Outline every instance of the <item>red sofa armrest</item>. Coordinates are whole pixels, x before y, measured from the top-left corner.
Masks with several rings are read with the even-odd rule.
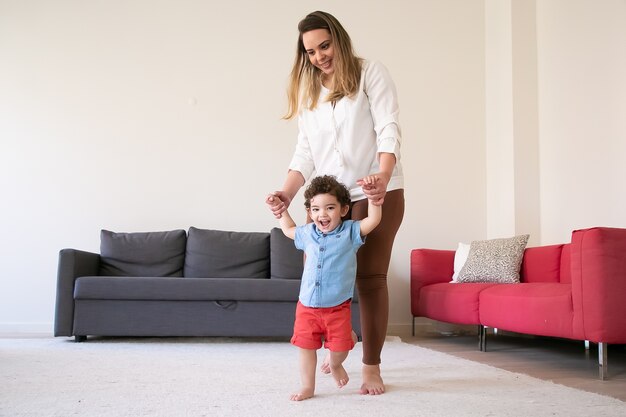
[[[451,250],[419,249],[412,249],[411,254],[410,279],[411,300],[418,300],[420,290],[423,286],[437,283],[450,282],[453,274],[455,251]]]
[[[574,311],[574,333],[583,339],[595,342],[614,343],[626,343],[626,327],[624,319],[626,312],[626,229],[599,227],[574,231],[572,235],[571,256],[572,295]]]

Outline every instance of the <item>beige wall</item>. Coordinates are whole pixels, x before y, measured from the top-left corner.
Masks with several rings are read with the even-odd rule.
[[[626,0],[538,1],[537,14],[538,42],[541,197],[541,220],[542,240],[547,243],[560,242],[569,238],[569,230],[598,225],[626,227]]]
[[[487,186],[494,176],[486,136],[488,121],[485,57],[492,52],[485,36],[490,4],[481,0],[363,1],[289,1],[285,0],[213,2],[199,1],[0,1],[0,183],[2,198],[0,254],[0,332],[52,332],[57,254],[65,246],[98,252],[99,230],[142,231],[195,227],[245,231],[267,231],[276,224],[263,205],[264,194],[280,186],[295,142],[296,123],[279,120],[285,108],[285,86],[295,47],[297,21],[311,10],[329,10],[345,24],[361,56],[382,61],[391,71],[399,90],[404,141],[402,151],[406,177],[406,216],[395,246],[390,272],[391,326],[410,324],[408,289],[409,251],[415,247],[455,248],[456,242],[488,237],[490,203],[496,192]],[[624,1],[610,2],[578,1],[575,8],[564,1],[537,2],[538,133],[539,186],[526,191],[517,186],[515,196],[527,192],[540,195],[541,241],[566,241],[573,227],[602,224],[625,226],[618,213],[625,213],[623,186],[615,175],[624,173],[625,140],[624,115],[623,42]],[[518,211],[504,213],[519,227],[525,217]],[[602,194],[596,187],[611,176],[610,193]],[[579,81],[583,73],[595,80],[599,89]],[[513,184],[523,176],[515,169],[507,180]],[[573,169],[583,163],[591,178]],[[586,57],[590,54],[599,62],[595,67]]]

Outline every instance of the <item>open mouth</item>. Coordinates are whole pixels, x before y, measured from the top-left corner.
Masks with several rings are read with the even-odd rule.
[[[320,228],[325,229],[330,225],[330,220],[320,220],[319,223]]]

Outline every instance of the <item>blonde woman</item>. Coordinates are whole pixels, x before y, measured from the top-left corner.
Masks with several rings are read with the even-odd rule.
[[[388,318],[388,298],[387,275],[394,238],[401,223],[404,211],[403,176],[400,161],[401,134],[398,118],[399,110],[395,86],[386,68],[379,63],[367,61],[356,56],[349,35],[336,18],[326,12],[316,11],[306,16],[298,25],[299,33],[296,56],[288,88],[288,109],[285,119],[297,118],[299,129],[297,144],[283,187],[267,196],[266,202],[275,217],[280,218],[296,194],[312,175],[332,175],[349,188],[351,201],[350,208],[345,218],[359,221],[367,216],[369,199],[383,206],[382,219],[378,227],[370,233],[357,255],[357,273],[356,284],[359,300],[363,349],[362,384],[360,390],[361,394],[378,395],[384,393],[385,389],[380,368],[382,350],[386,334]],[[328,359],[321,366],[322,373],[330,373]],[[363,179],[369,176],[376,180],[366,183]]]

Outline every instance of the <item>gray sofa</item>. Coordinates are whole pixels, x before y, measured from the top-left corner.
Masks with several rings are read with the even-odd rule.
[[[296,302],[298,298],[303,256],[277,227],[266,232],[236,232],[191,228],[187,234],[184,230],[140,233],[118,233],[102,230],[100,254],[71,249],[62,249],[59,254],[54,336],[74,336],[76,341],[84,341],[89,336],[254,336],[287,337],[292,334]],[[360,335],[358,300],[354,297],[352,314],[354,330]]]

